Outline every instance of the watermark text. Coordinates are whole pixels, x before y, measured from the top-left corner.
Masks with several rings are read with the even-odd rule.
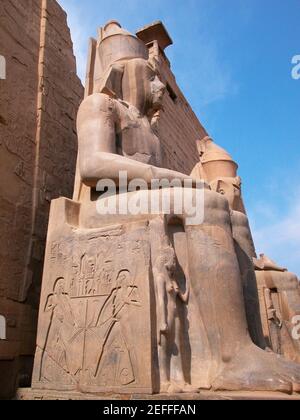
[[[292,78],[295,80],[299,80],[300,78],[300,55],[295,55],[292,59],[292,64],[295,66],[292,69]]]
[[[0,315],[0,340],[6,340],[6,318],[4,316]]]
[[[0,80],[5,80],[6,78],[6,60],[4,56],[0,55]]]
[[[118,185],[112,179],[104,179],[99,181],[97,185],[97,192],[101,193],[96,205],[98,215],[145,215],[149,214],[154,215],[162,214],[178,216],[184,219],[186,225],[199,225],[203,223],[204,219],[204,183],[200,180],[196,182],[188,178],[183,180],[179,179],[174,179],[171,181],[167,179],[153,179],[150,186],[144,179],[134,179],[128,182],[127,171],[120,171]]]

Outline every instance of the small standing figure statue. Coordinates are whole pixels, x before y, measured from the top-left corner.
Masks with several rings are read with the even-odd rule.
[[[187,326],[186,317],[186,308],[182,307],[187,305],[189,300],[189,284],[187,280],[185,293],[180,288],[176,276],[177,261],[175,251],[169,241],[166,231],[165,222],[161,217],[151,222],[153,238],[152,245],[152,263],[157,299],[158,341],[158,346],[160,377],[160,392],[173,394],[180,393],[197,393],[199,390],[187,383],[184,368],[184,350],[182,345],[184,330]]]

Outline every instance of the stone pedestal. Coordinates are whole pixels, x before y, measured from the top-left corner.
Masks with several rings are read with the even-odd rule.
[[[48,234],[39,318],[39,324],[33,382],[33,390],[62,390],[70,392],[99,393],[104,392],[153,394],[157,389],[154,366],[156,359],[156,339],[155,314],[150,309],[154,294],[150,266],[150,247],[147,226],[147,221],[111,226],[101,229],[79,229],[78,224],[80,205],[72,201],[62,198],[52,202]]]
[[[285,401],[293,401],[300,400],[300,395],[288,395],[283,393],[261,392],[216,392],[204,391],[198,394],[157,395],[137,394],[120,395],[116,394],[99,394],[95,395],[91,394],[90,395],[73,392],[42,391],[29,389],[19,389],[16,398],[18,400],[87,400],[108,401],[112,402],[121,400],[124,401],[124,405],[126,405],[126,401],[168,401],[172,404],[176,401],[183,401],[205,401],[218,400],[222,401],[235,400],[265,400],[274,401],[278,400]]]

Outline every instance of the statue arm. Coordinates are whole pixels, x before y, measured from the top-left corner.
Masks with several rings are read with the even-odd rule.
[[[179,291],[178,295],[180,299],[183,303],[188,304],[190,295],[190,286],[188,282],[187,284],[187,288],[185,293],[184,293],[180,291]]]
[[[78,114],[77,124],[79,143],[79,150],[80,172],[82,180],[85,184],[91,187],[95,187],[100,179],[113,179],[118,185],[119,175],[119,171],[126,171],[128,176],[128,181],[139,178],[145,180],[149,185],[152,179],[167,179],[171,181],[176,178],[182,180],[191,178],[189,176],[178,172],[142,163],[117,154],[116,147],[116,134],[115,127],[117,116],[112,112],[113,102],[107,95],[99,94],[94,94],[85,99],[80,108]]]
[[[161,334],[167,334],[168,328],[167,302],[168,299],[167,294],[166,287],[166,283],[164,277],[164,275],[160,273],[155,273],[157,288],[157,298],[158,320],[159,326],[158,333],[159,337],[158,338],[160,343],[161,341]]]
[[[53,295],[50,295],[47,300],[45,307],[45,312],[49,312],[53,310],[56,306],[56,302],[55,304]]]

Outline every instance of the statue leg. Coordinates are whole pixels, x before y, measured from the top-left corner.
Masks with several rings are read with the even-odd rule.
[[[168,333],[169,337],[169,341],[168,352],[170,356],[170,382],[168,391],[170,394],[183,393],[184,382],[185,384],[182,368],[182,363],[180,349],[180,338],[178,335],[177,315],[176,300],[177,300],[175,291],[169,292],[168,319],[168,323],[169,329]]]
[[[245,305],[248,325],[251,338],[254,343],[259,347],[265,350],[267,346],[263,331],[260,313],[260,309],[258,292],[256,279],[253,262],[253,257],[256,257],[255,249],[249,224],[248,218],[245,214],[235,211],[231,211],[231,218],[235,248],[235,249],[239,264],[242,280]]]
[[[293,388],[297,390],[300,383],[300,365],[288,362],[274,354],[261,350],[252,343],[248,330],[240,271],[232,237],[229,208],[222,196],[217,197],[211,192],[207,192],[205,199],[205,219],[203,225],[197,226],[186,226],[191,284],[191,293],[194,293],[207,334],[211,349],[211,366],[211,383],[213,388],[217,390],[262,390],[291,392]]]
[[[160,378],[160,393],[167,393],[169,388],[170,383],[169,379],[170,369],[170,356],[168,350],[168,337],[165,335],[161,335],[159,348],[158,349],[159,362]]]

